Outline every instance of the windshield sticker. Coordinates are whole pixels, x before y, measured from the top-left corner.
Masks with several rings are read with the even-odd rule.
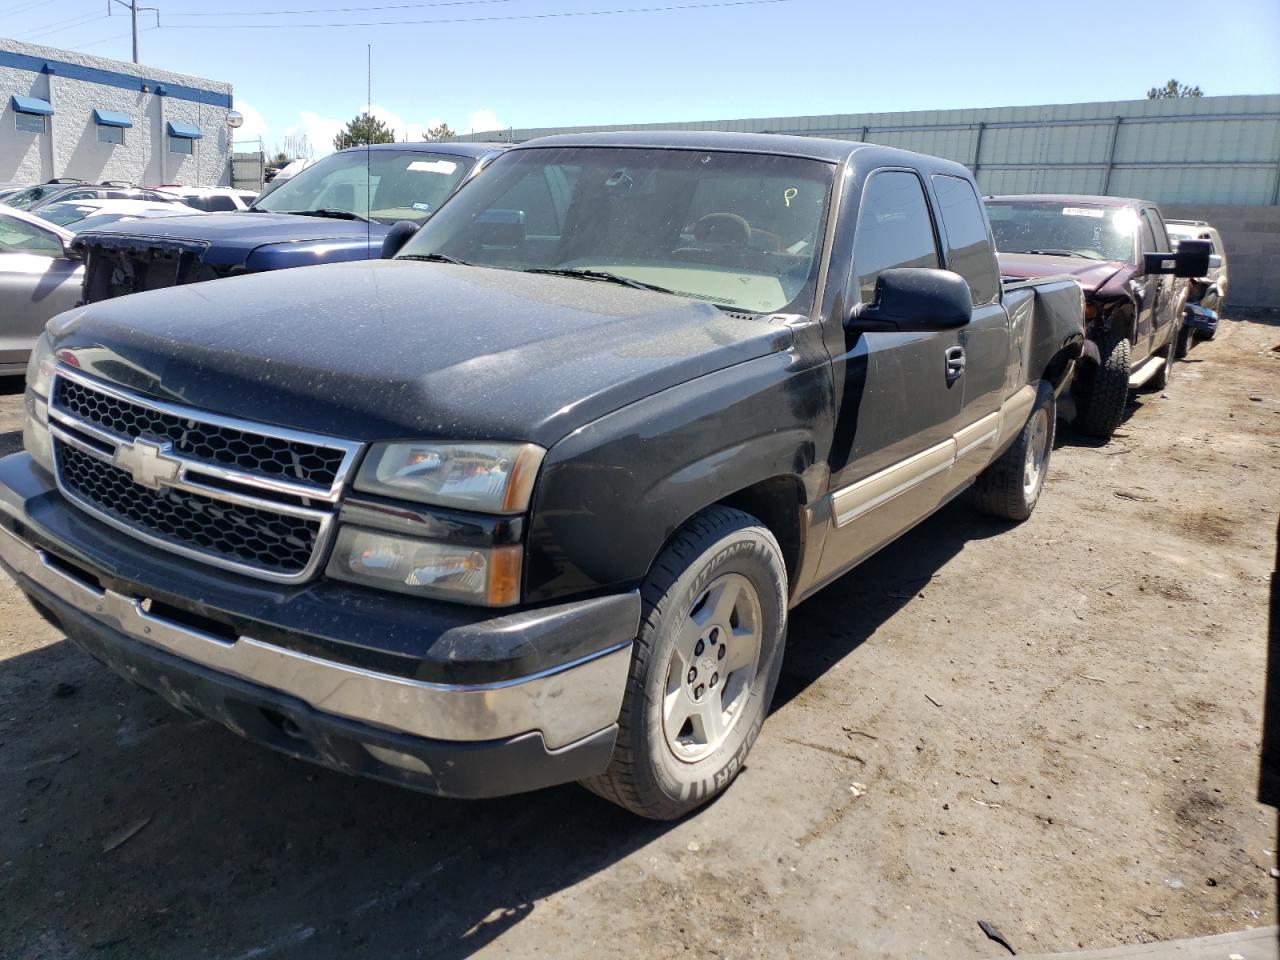
[[[409,171],[426,172],[445,174],[453,174],[459,165],[455,162],[444,160],[425,161],[421,160],[416,160],[410,162],[407,168]]]
[[[1064,207],[1062,210],[1062,215],[1067,216],[1078,216],[1094,218],[1105,218],[1105,210],[1098,208]]]
[[[785,205],[788,209],[791,205],[791,201],[795,199],[798,195],[798,189],[794,187],[786,188],[783,193]]]
[[[411,205],[413,209],[423,211],[431,211],[431,204],[423,202],[415,202]]]

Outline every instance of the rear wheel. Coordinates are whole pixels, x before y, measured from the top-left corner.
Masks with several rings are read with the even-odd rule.
[[[1033,410],[1013,444],[978,476],[973,487],[974,504],[978,510],[989,515],[1019,521],[1027,519],[1034,509],[1044,484],[1053,444],[1056,421],[1056,401],[1050,386],[1042,382]]]
[[[1079,412],[1073,426],[1080,433],[1109,440],[1122,421],[1128,400],[1131,350],[1129,338],[1110,338],[1101,348],[1101,361],[1098,365],[1084,364],[1078,376],[1077,396]]]
[[[705,509],[678,532],[659,557],[642,588],[643,614],[620,716],[618,740],[608,770],[582,784],[599,795],[641,816],[665,820],[680,817],[723,791],[739,772],[760,730],[773,695],[781,665],[787,618],[787,574],[780,548],[770,531],[749,514],[723,506]]]

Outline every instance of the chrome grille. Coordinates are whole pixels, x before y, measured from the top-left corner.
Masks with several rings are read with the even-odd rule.
[[[345,456],[342,450],[212,424],[178,416],[98,390],[71,379],[59,378],[55,403],[70,414],[124,437],[144,436],[172,441],[175,450],[203,462],[240,469],[252,474],[293,479],[327,489],[333,484]]]
[[[176,545],[193,547],[259,567],[295,574],[307,567],[321,531],[319,521],[287,516],[186,491],[164,488],[154,492],[132,481],[129,473],[66,444],[58,444],[57,465],[62,482],[68,490],[124,523],[152,531],[155,535]]]
[[[217,566],[276,581],[297,582],[313,577],[323,561],[335,521],[336,506],[360,445],[356,443],[238,420],[152,399],[60,367],[51,389],[50,420],[59,488],[71,502],[116,528],[155,545]]]

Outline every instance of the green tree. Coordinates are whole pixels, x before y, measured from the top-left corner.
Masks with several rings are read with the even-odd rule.
[[[451,140],[456,136],[455,132],[449,127],[447,123],[441,122],[440,124],[427,130],[424,135],[424,140],[435,142]]]
[[[288,155],[283,150],[277,150],[276,154],[272,157],[270,162],[279,165],[283,165],[288,163],[290,159]]]
[[[347,123],[346,128],[334,137],[333,144],[335,151],[354,146],[360,146],[375,143],[395,143],[394,133],[389,125],[366,112],[357,116]]]
[[[1203,92],[1200,87],[1181,84],[1175,79],[1171,79],[1160,87],[1154,87],[1148,90],[1147,95],[1148,99],[1198,98],[1203,96]]]

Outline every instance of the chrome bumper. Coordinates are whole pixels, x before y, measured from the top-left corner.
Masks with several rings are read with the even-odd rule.
[[[618,717],[630,661],[631,641],[536,674],[491,684],[453,685],[417,681],[325,660],[241,636],[231,642],[148,613],[146,602],[95,586],[51,564],[48,555],[0,527],[0,560],[20,577],[80,611],[86,619],[200,665],[295,697],[317,710],[396,732],[437,740],[469,742],[495,740],[539,730],[548,749],[558,749],[612,725]]]

